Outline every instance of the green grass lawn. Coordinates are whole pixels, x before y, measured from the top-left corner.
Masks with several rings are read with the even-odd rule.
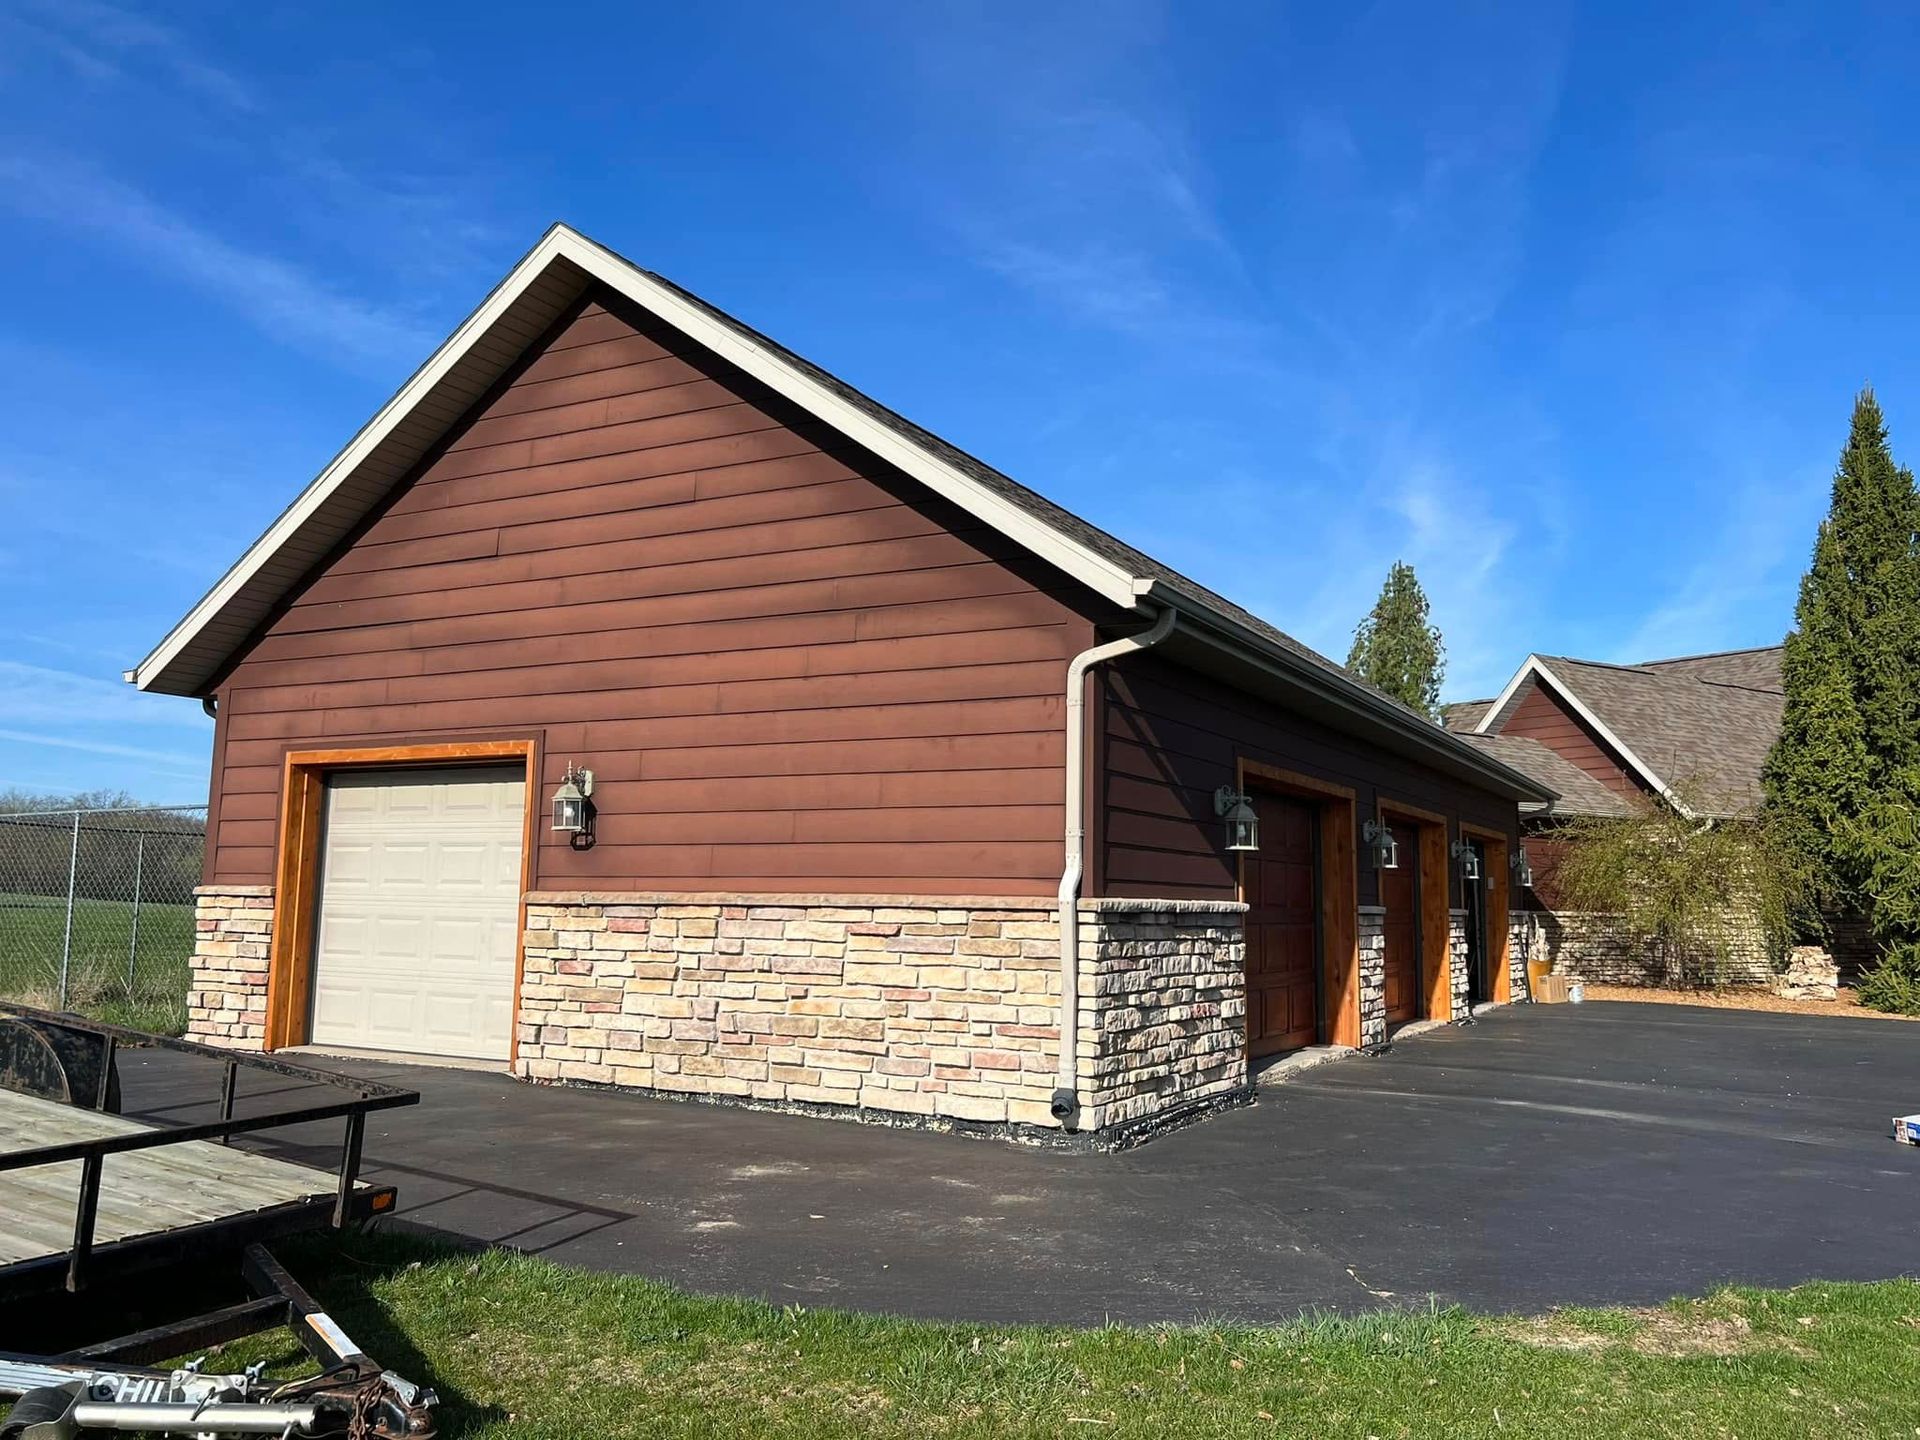
[[[70,951],[68,1008],[111,1022],[173,1035],[183,1031],[195,923],[192,904],[141,904],[136,937],[132,904],[119,901],[80,899],[75,904]],[[53,1007],[66,924],[64,898],[0,892],[0,997]],[[131,956],[133,985],[127,984]]]
[[[361,1344],[393,1369],[440,1387],[446,1437],[782,1436],[1471,1437],[1908,1437],[1920,1436],[1920,1282],[1809,1285],[1785,1292],[1735,1289],[1653,1310],[1562,1311],[1543,1319],[1498,1319],[1452,1311],[1313,1319],[1285,1326],[1070,1330],[924,1323],[687,1295],[639,1278],[593,1275],[506,1252],[456,1253],[390,1234],[286,1247],[282,1254]],[[228,1348],[220,1363],[294,1354],[251,1340]]]

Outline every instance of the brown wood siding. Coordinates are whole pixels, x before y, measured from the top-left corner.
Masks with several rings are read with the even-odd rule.
[[[537,740],[542,801],[572,760],[596,772],[597,844],[579,851],[541,826],[532,882],[537,888],[1048,894],[1062,863],[1065,660],[1092,641],[1095,603],[953,507],[623,303],[604,296],[564,322],[257,636],[221,682],[208,879],[229,885],[272,880],[282,758],[287,751],[469,737]]]
[[[1527,893],[1527,909],[1552,911],[1562,908],[1562,889],[1559,879],[1559,870],[1567,855],[1567,842],[1559,836],[1556,827],[1531,830],[1522,837],[1522,846],[1534,878],[1533,886]]]
[[[1526,693],[1511,707],[1505,721],[1497,727],[1497,732],[1536,740],[1617,793],[1632,795],[1647,794],[1647,788],[1631,774],[1613,750],[1557,694],[1529,679]]]
[[[1359,818],[1372,817],[1382,796],[1513,836],[1517,824],[1515,803],[1455,780],[1152,655],[1124,658],[1103,669],[1106,725],[1099,824],[1100,870],[1105,894],[1230,899],[1236,895],[1235,870],[1213,802],[1215,788],[1235,783],[1239,760],[1277,767],[1353,789]],[[1376,872],[1363,860],[1359,867],[1359,902],[1376,903]]]

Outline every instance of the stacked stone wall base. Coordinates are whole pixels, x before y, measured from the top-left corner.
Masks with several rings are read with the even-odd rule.
[[[1026,900],[694,897],[554,893],[529,896],[516,1073],[535,1081],[603,1084],[761,1105],[845,1107],[871,1117],[1058,1131],[1050,1109],[1059,1069],[1059,927],[1054,907]],[[1125,1132],[1239,1097],[1246,1088],[1243,906],[1229,902],[1089,901],[1079,912],[1077,1088],[1084,1132]]]
[[[697,896],[541,892],[528,896],[514,1074],[531,1081],[605,1086],[751,1106],[1114,1148],[1250,1098],[1243,904],[1162,899],[1085,901],[1080,908],[1075,1088],[1081,1111],[1066,1137],[1051,1110],[1059,1069],[1059,924],[1054,906],[1033,899]],[[251,1052],[264,1048],[273,904],[272,887],[210,886],[198,890],[188,1038]],[[1359,1024],[1363,1049],[1386,1043],[1384,909],[1359,907]],[[1509,916],[1513,998],[1526,998],[1526,958],[1544,943],[1536,916]],[[1455,1014],[1465,1013],[1465,917],[1455,911],[1450,929],[1450,992]]]
[[[195,941],[190,963],[187,1039],[255,1053],[265,1048],[266,1000],[273,913],[273,888],[262,886],[202,886],[195,889]]]

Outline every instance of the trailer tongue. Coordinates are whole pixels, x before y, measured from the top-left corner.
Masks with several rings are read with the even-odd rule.
[[[432,1440],[434,1393],[384,1369],[363,1353],[262,1246],[252,1245],[246,1251],[242,1268],[256,1301],[90,1346],[56,1360],[0,1351],[0,1393],[20,1396],[0,1428],[0,1440],[70,1440],[87,1432],[128,1431],[162,1435],[344,1437],[348,1440]],[[144,1368],[130,1361],[189,1348],[216,1333],[228,1338],[269,1328],[283,1323],[322,1368],[316,1376],[282,1383],[266,1379],[260,1366],[232,1374],[206,1374],[199,1361],[174,1369]]]

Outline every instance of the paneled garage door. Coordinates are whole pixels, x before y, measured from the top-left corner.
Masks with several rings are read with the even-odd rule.
[[[518,766],[347,773],[328,776],[310,1033],[313,1044],[503,1061],[509,1057],[521,873],[524,779]]]
[[[1243,897],[1249,906],[1246,922],[1247,1024],[1250,1057],[1255,1058],[1316,1043],[1318,1035],[1318,1006],[1320,877],[1316,848],[1317,810],[1313,803],[1258,789],[1253,796],[1261,827],[1261,850],[1244,856]]]

